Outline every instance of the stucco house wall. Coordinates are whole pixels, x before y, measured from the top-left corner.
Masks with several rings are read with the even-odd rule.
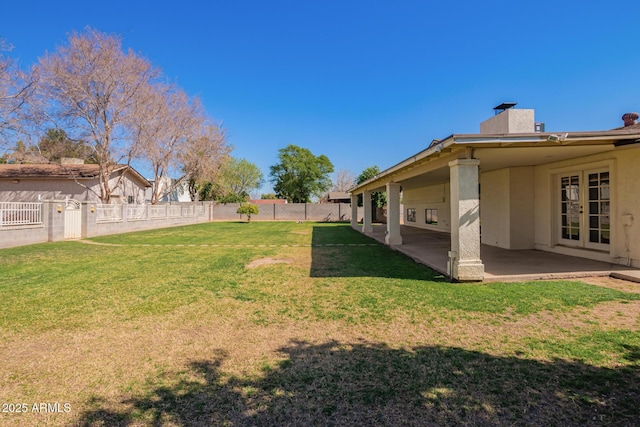
[[[617,183],[613,196],[617,200],[613,232],[619,244],[616,247],[616,256],[626,258],[628,254],[627,249],[633,256],[633,264],[640,267],[640,239],[636,236],[640,236],[640,149],[632,149],[626,150],[622,149],[617,153],[615,182]],[[625,227],[625,223],[630,224]]]
[[[481,205],[480,209],[481,221],[481,243],[508,249],[510,246],[510,188],[509,181],[510,173],[509,169],[503,169],[480,175],[481,191]]]
[[[111,203],[118,201],[124,203],[141,204],[145,203],[145,193],[146,187],[138,180],[131,178],[127,173],[118,183],[119,175],[123,172],[119,172],[110,178],[109,183],[114,190],[110,198],[115,198]],[[93,190],[99,194],[99,187],[94,187]]]
[[[533,196],[534,176],[533,167],[511,167],[485,173],[480,175],[481,188],[480,192],[481,238],[482,243],[507,249],[534,249],[534,210],[535,200]]]
[[[12,202],[16,201],[27,202],[34,202],[40,200],[62,200],[67,197],[81,201],[94,201],[98,199],[90,190],[69,179],[41,178],[0,179],[0,201],[5,202]],[[83,184],[89,187],[97,187],[97,179],[90,180],[82,180]]]
[[[415,227],[450,232],[450,186],[448,182],[434,185],[411,189],[403,189],[403,214],[404,224]],[[438,224],[426,224],[425,213],[426,209],[438,209]],[[416,222],[411,222],[407,221],[407,215],[408,209],[415,209],[416,217]]]
[[[609,152],[596,155],[583,157],[567,161],[542,165],[535,168],[535,248],[609,262],[626,264],[630,262],[632,266],[640,266],[640,241],[631,237],[640,234],[640,190],[640,168],[640,148],[630,147],[620,147]],[[608,249],[602,250],[589,248],[585,245],[573,245],[561,244],[558,240],[559,230],[559,179],[562,174],[572,173],[583,174],[587,171],[608,169],[610,174],[610,189],[611,205],[610,209],[611,231],[611,242]]]
[[[0,177],[0,202],[34,202],[40,200],[63,200],[67,197],[81,201],[87,201],[100,202],[100,191],[98,178],[81,178],[44,176],[40,177]],[[110,179],[110,185],[113,190],[111,203],[129,203],[142,204],[145,200],[145,188],[149,185],[147,181],[140,180],[134,174],[120,170],[113,173]],[[124,177],[117,183],[122,173],[124,173]]]

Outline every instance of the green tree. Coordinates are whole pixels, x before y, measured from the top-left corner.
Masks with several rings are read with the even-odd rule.
[[[228,193],[232,193],[238,195],[248,195],[251,191],[260,187],[263,182],[263,175],[258,166],[244,159],[239,159],[231,158],[222,168],[220,180],[221,180],[221,187]]]
[[[189,182],[190,187],[194,187],[190,191],[198,195],[198,200],[214,200],[220,203],[244,203],[249,197],[249,191],[256,189],[263,183],[263,176],[258,166],[244,159],[239,159],[229,158],[222,166],[217,178],[213,181],[205,181],[198,183],[193,180]]]
[[[242,203],[246,202],[249,198],[248,194],[244,192],[240,193],[241,194],[229,192],[221,196],[216,199],[219,203]]]
[[[41,138],[36,148],[37,148],[43,157],[52,162],[58,162],[63,158],[78,158],[82,159],[87,163],[96,163],[96,159],[93,153],[92,147],[84,141],[81,140],[77,141],[70,139],[67,134],[63,129],[56,128],[52,128],[47,130],[46,134]]]
[[[219,185],[213,182],[207,181],[199,183],[193,179],[189,179],[188,184],[189,192],[192,200],[208,201],[217,200],[222,196],[222,191]]]
[[[253,215],[257,215],[259,212],[258,206],[254,204],[243,203],[238,207],[237,212],[239,214],[244,215],[242,214],[247,215],[248,222],[251,222],[251,216]]]
[[[4,156],[7,164],[8,163],[24,164],[31,163],[46,163],[47,161],[39,152],[37,148],[32,146],[28,148],[22,140],[18,140],[15,144],[15,146],[7,151]]]
[[[380,168],[376,165],[365,168],[362,172],[356,179],[356,183],[360,184],[374,177],[380,173]],[[372,202],[372,207],[382,207],[387,204],[386,195],[384,192],[372,192],[371,198]],[[362,206],[363,202],[361,193],[358,197],[358,206]]]
[[[320,196],[331,187],[332,182],[329,176],[334,170],[332,163],[325,155],[316,156],[312,154],[310,150],[294,145],[290,145],[279,150],[279,163],[270,167],[271,180],[274,184],[274,189],[277,196],[295,203],[306,203],[310,201],[312,196]]]
[[[276,197],[275,193],[264,193],[266,194],[261,194],[261,199],[266,200],[273,200],[277,199],[277,195]]]

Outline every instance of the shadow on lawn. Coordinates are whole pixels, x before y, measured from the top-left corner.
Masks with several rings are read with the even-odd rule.
[[[330,227],[314,226],[312,234],[312,255],[310,277],[378,277],[438,281],[446,281],[444,276],[425,266],[417,263],[409,258],[348,227]]]
[[[362,343],[346,346],[333,342],[317,345],[295,342],[279,350],[287,357],[277,367],[265,370],[261,378],[233,378],[225,381],[220,374],[220,366],[225,357],[223,353],[212,359],[194,362],[189,365],[189,371],[178,378],[162,380],[173,385],[158,387],[147,395],[122,401],[127,410],[120,412],[98,407],[81,415],[78,424],[83,426],[100,425],[226,425],[230,426],[277,425],[305,426],[310,425],[411,425],[415,426],[456,425],[508,426],[515,425],[605,425],[630,426],[640,424],[640,374],[637,366],[613,369],[599,368],[581,363],[558,360],[548,363],[509,357],[497,357],[483,353],[448,347],[419,347],[408,349],[393,349],[381,344]],[[626,348],[632,359],[638,354],[638,348]]]

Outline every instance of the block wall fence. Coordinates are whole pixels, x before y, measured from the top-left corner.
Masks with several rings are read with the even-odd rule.
[[[191,214],[180,216],[166,216],[162,217],[152,216],[151,209],[146,209],[147,214],[131,217],[124,205],[118,218],[111,220],[99,219],[96,202],[81,202],[81,237],[85,238],[153,229],[217,221],[246,221],[246,216],[237,214],[239,203],[219,204],[212,202],[182,203],[178,205],[185,207],[197,207],[197,209],[185,209]],[[65,217],[67,213],[64,200],[42,201],[42,224],[0,228],[0,248],[5,248],[38,243],[61,241],[65,240]],[[290,204],[269,204],[259,205],[259,214],[252,216],[252,221],[328,221],[332,222],[343,221],[347,222],[351,220],[351,205],[346,203],[336,204],[316,204],[292,203]],[[362,218],[364,208],[358,207],[358,221]]]

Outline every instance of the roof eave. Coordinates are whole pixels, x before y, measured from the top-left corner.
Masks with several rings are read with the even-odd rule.
[[[362,188],[367,187],[379,180],[418,161],[436,154],[453,146],[472,146],[496,144],[509,145],[517,143],[528,144],[537,144],[543,142],[551,142],[560,145],[569,145],[581,142],[598,142],[613,143],[620,140],[630,140],[640,138],[640,129],[617,129],[608,131],[566,132],[556,132],[509,134],[454,134],[445,138],[438,143],[431,146],[385,170],[373,177],[349,189],[350,193]]]

